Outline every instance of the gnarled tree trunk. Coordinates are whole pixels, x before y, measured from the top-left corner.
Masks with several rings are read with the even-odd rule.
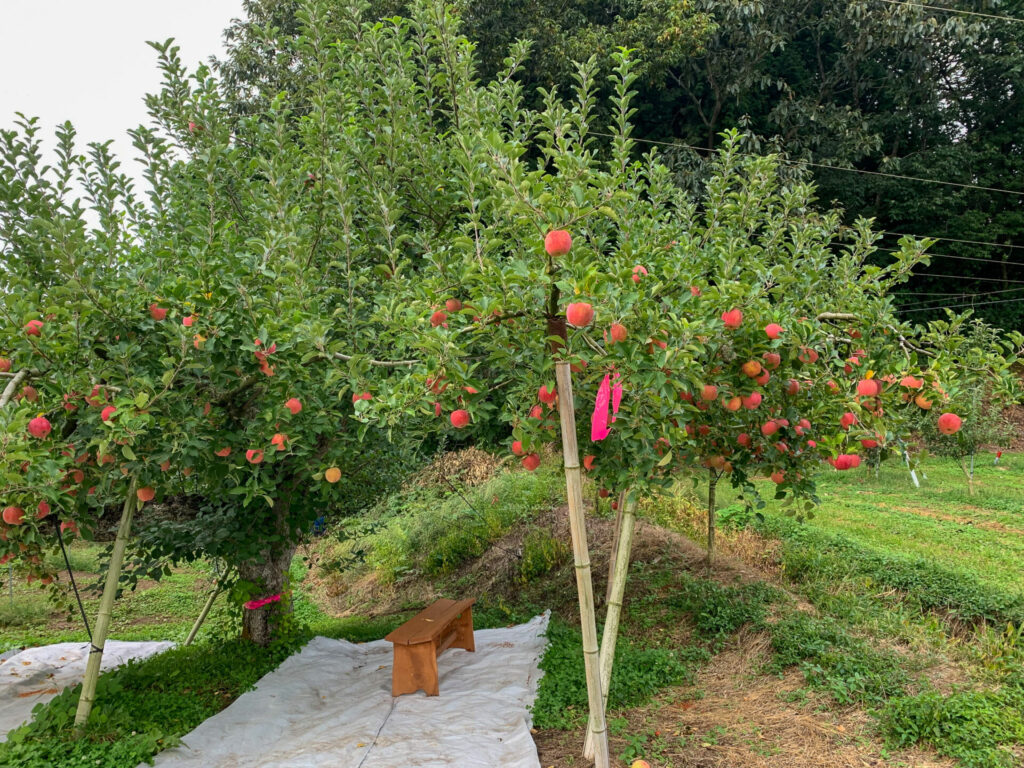
[[[289,539],[287,521],[290,504],[287,498],[279,498],[275,504],[275,531],[284,538],[284,542],[261,551],[259,558],[238,563],[237,568],[240,580],[255,584],[254,598],[259,599],[281,594],[281,601],[269,603],[257,609],[244,609],[242,637],[260,646],[267,646],[274,638],[276,629],[284,618],[291,614],[292,608],[290,596],[287,592],[289,568],[298,544]]]

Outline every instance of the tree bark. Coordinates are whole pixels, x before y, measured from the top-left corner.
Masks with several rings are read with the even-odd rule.
[[[291,615],[292,607],[288,582],[289,569],[298,544],[291,540],[287,521],[291,503],[285,491],[275,500],[274,533],[281,537],[281,543],[263,550],[258,558],[238,563],[237,568],[240,581],[254,584],[253,598],[257,599],[280,595],[282,599],[253,610],[244,609],[242,637],[260,646],[267,646],[273,640],[282,620]],[[300,492],[292,487],[291,492]]]

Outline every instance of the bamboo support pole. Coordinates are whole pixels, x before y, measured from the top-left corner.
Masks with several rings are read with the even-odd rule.
[[[567,491],[568,509],[580,610],[584,657],[590,715],[592,719],[595,745],[595,768],[610,768],[610,761],[607,728],[603,705],[593,589],[585,523],[571,375],[568,361],[558,361],[555,366]]]
[[[619,544],[620,532],[622,527],[625,499],[626,495],[624,491],[619,494],[617,502],[617,510],[616,519],[612,542],[612,547],[609,559],[609,567],[605,599],[606,604],[611,600],[617,554]]]
[[[115,600],[126,547],[136,506],[136,482],[134,478],[130,484],[115,539],[94,631],[82,689],[76,713],[74,725],[76,732],[80,732],[88,721],[95,698],[96,687],[100,671],[103,652],[111,619],[112,609]]]
[[[192,627],[184,643],[185,647],[191,645],[200,629],[213,605],[216,598],[221,591],[222,583],[218,581]]]
[[[635,514],[636,502],[635,498],[629,498],[619,509],[623,513],[621,526],[616,543],[616,556],[609,580],[611,587],[599,656],[599,662],[603,700],[602,711],[606,711],[618,633],[635,527]],[[594,742],[593,719],[590,720],[584,748],[584,756],[589,759],[594,759]],[[620,500],[624,499],[626,493],[622,493]]]

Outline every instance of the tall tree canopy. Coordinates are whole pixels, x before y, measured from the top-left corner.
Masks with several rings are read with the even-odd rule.
[[[1018,178],[1024,24],[956,13],[981,10],[993,15],[1018,13],[1013,3],[944,2],[933,8],[881,0],[835,3],[800,0],[688,0],[681,2],[496,3],[465,0],[455,4],[465,33],[475,44],[482,77],[495,77],[515,40],[533,41],[521,75],[529,104],[541,104],[541,88],[572,89],[575,61],[625,46],[637,51],[636,138],[676,144],[662,151],[683,184],[698,185],[724,130],[738,126],[748,135],[745,152],[782,151],[790,159],[810,161],[822,198],[843,208],[845,223],[872,216],[881,231],[951,238],[934,247],[934,265],[917,276],[897,299],[912,320],[934,319],[943,304],[964,308],[977,303],[979,315],[1006,328],[1024,328],[1024,284],[1019,284],[1024,248],[1020,218],[1024,191]],[[265,93],[294,86],[303,69],[288,33],[296,31],[294,0],[254,0],[246,5],[248,16],[226,32],[232,53],[220,66],[242,109],[253,102],[257,82]],[[998,192],[851,172],[850,168],[1010,191]],[[380,1],[365,10],[369,18],[381,18],[404,10],[408,3]],[[886,235],[884,247],[894,247],[899,235]]]

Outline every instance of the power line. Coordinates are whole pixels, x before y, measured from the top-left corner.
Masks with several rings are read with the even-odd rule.
[[[934,184],[972,190],[994,192],[1017,196],[1024,197],[1024,191],[1016,191],[992,187],[941,180],[877,171],[844,167],[810,161],[800,161],[777,157],[778,161],[782,163],[792,165],[814,167],[888,178]],[[694,151],[715,154],[719,151],[713,148],[699,147],[679,142],[662,141],[630,137],[631,141],[655,145],[669,146],[689,149]],[[591,135],[615,139],[620,137],[614,135],[600,132],[592,131]],[[738,152],[737,154],[750,157],[763,157],[765,156],[747,152]]]
[[[906,0],[877,0],[891,5],[898,5],[915,7],[947,13],[1005,21],[1020,22],[1024,21],[1024,19],[1014,17],[957,9],[946,8],[923,3],[914,2],[910,2]]]
[[[939,305],[932,307],[915,308],[904,310],[897,310],[906,313],[926,311],[934,311],[944,309],[954,309],[968,307],[974,308],[988,306],[1005,303],[1024,303],[1024,298],[1016,298],[1014,299],[1006,299],[987,302],[973,303],[975,302],[953,305]]]
[[[918,239],[931,239],[939,241],[955,242],[967,244],[980,245],[1011,249],[1019,249],[1024,250],[1024,246],[966,239],[962,239],[925,235],[918,235],[907,233],[901,233],[889,231],[879,231],[879,234],[902,237],[906,236]]]
[[[971,281],[995,282],[1006,284],[1024,285],[1024,281],[1020,280],[1011,280],[999,278],[991,278],[957,275],[953,275],[929,273],[914,273],[914,277],[925,278],[944,278]]]
[[[961,294],[955,298],[943,298],[939,299],[935,298],[921,300],[917,303],[910,303],[899,308],[904,310],[920,308],[924,309],[929,308],[939,308],[951,301],[970,299],[972,300],[998,294],[1003,294],[1007,291],[1000,291],[999,292],[972,294]],[[1008,289],[1012,291],[1019,291],[1024,290],[1023,287],[1018,289]],[[1024,299],[1024,296],[1017,296],[1016,299]],[[903,295],[913,295],[911,294],[900,294]]]
[[[1024,267],[1024,262],[1018,262],[1004,261],[997,258],[989,258],[973,257],[924,251],[923,254],[928,257],[944,258],[957,260],[970,261],[994,265],[1000,265]],[[900,253],[900,249],[882,248],[876,248],[880,251],[892,253]]]
[[[931,296],[954,297],[971,297],[995,295],[1024,290],[1024,288],[1010,288],[986,292],[978,293],[969,293],[964,291],[958,292],[918,292],[914,291],[900,292],[890,292],[889,295],[908,296]]]

